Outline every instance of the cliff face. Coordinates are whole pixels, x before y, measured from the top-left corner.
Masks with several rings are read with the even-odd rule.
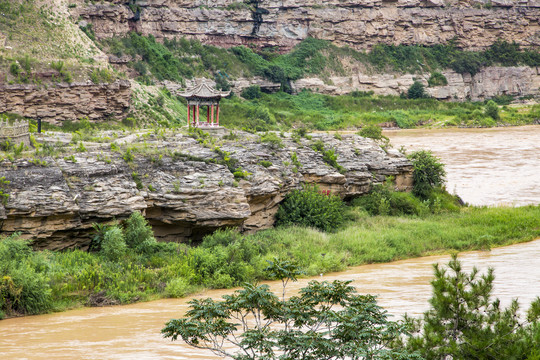
[[[469,74],[459,74],[451,70],[442,71],[448,81],[447,85],[442,86],[428,87],[427,76],[422,76],[410,74],[366,74],[360,72],[349,76],[335,77],[330,78],[330,84],[318,78],[305,78],[294,82],[293,87],[297,90],[308,89],[318,92],[333,95],[340,95],[349,93],[356,90],[363,91],[372,91],[376,94],[387,95],[398,95],[405,92],[416,80],[422,82],[426,87],[426,91],[433,97],[441,100],[460,101],[470,100],[475,101],[482,101],[499,95],[522,96],[531,95],[536,96],[540,94],[540,69],[523,66],[519,67],[484,67],[480,72],[473,76]]]
[[[137,0],[129,7],[124,0],[111,0],[72,9],[74,17],[91,23],[98,37],[120,36],[134,30],[146,35],[153,35],[157,38],[194,37],[206,43],[221,46],[248,45],[253,44],[261,47],[278,46],[282,51],[286,51],[308,36],[331,41],[338,45],[348,45],[357,49],[368,49],[379,43],[394,44],[420,44],[429,45],[442,44],[455,37],[465,49],[483,49],[499,39],[519,42],[523,47],[540,45],[540,0],[449,1],[439,0],[333,0],[326,1],[306,0],[256,0],[249,6],[237,0]]]
[[[30,118],[40,118],[52,124],[60,124],[66,120],[74,121],[86,116],[91,120],[103,120],[110,116],[123,117],[129,108],[131,100],[131,83],[124,80],[108,84],[79,83],[65,84],[60,84],[50,87],[20,84],[0,86],[0,112],[12,112]]]
[[[0,176],[11,182],[2,190],[10,195],[5,206],[0,202],[0,234],[10,234],[18,230],[24,237],[34,239],[34,247],[56,249],[87,246],[89,242],[92,223],[126,218],[134,211],[142,210],[152,226],[158,239],[173,241],[196,239],[218,228],[231,226],[250,231],[272,227],[278,206],[287,193],[307,182],[318,184],[322,190],[329,190],[345,198],[350,198],[367,192],[373,183],[379,183],[388,175],[395,176],[399,189],[408,189],[412,184],[412,166],[404,156],[395,150],[384,151],[371,140],[352,135],[344,135],[341,141],[330,135],[314,134],[312,140],[301,139],[300,145],[288,138],[283,140],[284,148],[277,148],[260,142],[259,136],[241,132],[238,140],[226,140],[216,137],[209,146],[183,134],[170,134],[159,141],[155,135],[143,137],[133,135],[118,139],[119,143],[141,138],[140,142],[131,144],[136,155],[132,162],[126,163],[121,153],[111,152],[109,144],[86,144],[88,152],[75,154],[74,159],[69,157],[45,158],[47,166],[37,165],[27,159],[0,161]],[[327,149],[334,148],[338,156],[338,163],[347,170],[343,175],[323,162],[321,154],[308,147],[315,140],[323,141]],[[215,145],[228,154],[245,170],[252,174],[237,182],[228,167],[208,160],[221,158],[214,150]],[[291,155],[295,151],[301,166],[296,167],[291,164]],[[269,167],[261,165],[262,159],[271,162]],[[57,139],[40,139],[54,143]]]

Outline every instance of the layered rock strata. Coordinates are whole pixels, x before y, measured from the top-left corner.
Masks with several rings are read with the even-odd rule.
[[[260,136],[240,132],[238,140],[226,140],[217,136],[197,140],[185,134],[169,134],[159,141],[155,136],[140,136],[141,142],[129,145],[136,159],[126,163],[124,152],[110,152],[110,144],[86,144],[88,152],[75,154],[71,157],[46,157],[47,167],[28,159],[4,160],[0,163],[0,176],[11,182],[2,189],[10,196],[5,204],[0,204],[0,234],[5,235],[20,231],[23,237],[34,239],[35,248],[59,249],[88,246],[93,223],[124,219],[134,211],[142,211],[152,226],[158,239],[168,241],[196,240],[216,229],[226,227],[237,227],[245,231],[254,231],[271,227],[279,204],[290,191],[301,187],[303,183],[317,183],[322,190],[329,190],[347,199],[366,193],[374,183],[381,183],[386,176],[395,176],[398,189],[407,190],[412,186],[412,166],[404,156],[395,150],[384,151],[371,140],[354,135],[344,135],[342,141],[325,134],[314,134],[312,140],[302,139],[298,143],[289,138],[283,139],[283,147],[276,147],[260,142]],[[341,173],[324,162],[322,154],[309,147],[316,140],[323,141],[326,149],[335,149],[338,163],[346,170]],[[231,164],[248,172],[246,179],[236,179],[230,169]],[[291,158],[295,152],[299,163],[294,164]]]
[[[285,52],[308,36],[331,41],[339,45],[348,45],[357,49],[368,49],[379,43],[394,44],[421,44],[428,45],[443,44],[456,37],[462,47],[469,49],[483,49],[499,39],[517,42],[523,46],[540,46],[540,2],[536,0],[509,1],[505,0],[487,1],[421,0],[333,0],[327,1],[305,0],[266,0],[252,1],[257,6],[248,6],[241,0],[140,0],[128,3],[122,0],[109,0],[73,8],[73,17],[92,24],[95,34],[99,37],[121,36],[133,31],[159,38],[170,38],[186,36],[199,39],[205,43],[221,46],[254,45],[261,47],[278,47]]]
[[[90,121],[102,120],[112,117],[122,117],[127,113],[131,100],[131,85],[129,81],[120,80],[113,83],[96,84],[86,83],[59,84],[50,87],[44,86],[22,84],[6,85],[0,85],[0,113],[11,112],[30,118],[39,118],[51,124],[59,124],[67,120],[73,121],[87,116]]]
[[[331,95],[343,95],[355,91],[373,92],[379,95],[399,95],[406,92],[415,81],[419,81],[424,84],[429,95],[439,100],[462,101],[468,100],[481,101],[502,95],[508,95],[516,97],[540,95],[540,68],[522,66],[518,67],[487,67],[480,70],[476,75],[460,74],[448,69],[441,72],[448,81],[448,85],[429,87],[428,81],[430,74],[371,74],[360,72],[347,76],[333,76],[325,80],[315,77],[310,77],[297,80],[291,84],[293,90],[299,92],[305,89],[319,93]],[[239,79],[231,82],[234,92],[240,94],[242,90],[250,86],[258,86],[266,92],[275,92],[280,90],[280,84],[256,77],[249,79]],[[164,82],[164,86],[174,93],[178,92],[183,86],[170,82]],[[198,79],[186,81],[187,86],[192,86]]]
[[[297,91],[305,89],[332,95],[340,95],[349,93],[353,91],[372,91],[376,94],[385,95],[398,95],[402,93],[406,93],[408,89],[416,80],[424,84],[429,95],[440,100],[452,100],[463,101],[467,100],[480,101],[501,95],[508,95],[517,97],[526,96],[540,96],[540,68],[521,67],[484,67],[480,72],[473,76],[469,74],[459,74],[449,69],[442,71],[449,84],[442,86],[428,87],[429,74],[422,75],[404,74],[371,74],[357,73],[349,76],[331,77],[326,81],[316,78],[307,78],[298,80],[293,83],[293,88]]]

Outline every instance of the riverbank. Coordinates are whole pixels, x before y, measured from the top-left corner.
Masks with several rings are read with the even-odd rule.
[[[245,236],[232,231],[221,231],[209,236],[197,247],[181,244],[162,244],[150,253],[140,253],[130,250],[119,260],[112,260],[100,253],[89,253],[79,250],[60,252],[45,251],[35,252],[22,242],[14,239],[5,240],[0,243],[0,263],[5,274],[0,287],[3,296],[2,317],[18,316],[58,311],[85,306],[98,306],[131,303],[169,297],[182,297],[205,288],[230,288],[246,282],[266,279],[263,273],[268,261],[276,257],[292,259],[309,275],[339,271],[355,265],[385,262],[433,254],[489,248],[528,241],[540,237],[540,206],[529,206],[517,208],[463,208],[460,212],[411,217],[370,216],[359,208],[351,208],[349,222],[335,233],[324,233],[311,229],[295,227],[272,229]]]

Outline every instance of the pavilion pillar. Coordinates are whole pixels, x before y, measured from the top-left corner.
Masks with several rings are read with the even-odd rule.
[[[200,117],[199,116],[199,104],[197,104],[196,107],[196,124],[198,127]]]
[[[211,123],[210,114],[210,106],[207,106],[207,124],[210,124]]]
[[[220,112],[219,101],[217,105],[217,109],[216,120],[217,126],[219,126],[219,114]]]
[[[211,107],[211,123],[213,127],[214,124],[214,104],[212,104]]]
[[[191,125],[191,121],[190,116],[191,118],[191,105],[188,104],[187,109],[187,123],[189,128]]]

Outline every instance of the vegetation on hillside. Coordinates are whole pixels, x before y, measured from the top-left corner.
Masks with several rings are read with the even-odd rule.
[[[93,71],[108,71],[108,64],[98,56],[103,55],[95,43],[84,34],[69,18],[65,9],[59,9],[52,4],[35,0],[0,0],[0,40],[4,41],[0,47],[0,71],[8,83],[18,83],[47,84],[51,83],[80,81],[89,79]]]
[[[258,53],[247,47],[241,46],[225,49],[202,44],[198,41],[184,38],[169,40],[165,39],[162,45],[151,36],[145,37],[133,32],[124,37],[103,40],[103,44],[107,50],[117,56],[130,55],[134,60],[129,64],[146,82],[152,78],[159,80],[181,81],[197,76],[214,77],[218,80],[225,82],[234,78],[260,76],[280,84],[285,92],[291,92],[290,82],[309,75],[316,75],[325,79],[332,75],[346,75],[354,67],[360,65],[368,71],[383,72],[433,73],[437,74],[431,81],[435,86],[444,82],[437,70],[451,68],[457,72],[475,74],[483,67],[492,65],[511,66],[521,65],[540,66],[540,53],[533,50],[521,50],[518,44],[499,41],[491,45],[487,50],[480,52],[463,51],[458,48],[454,40],[444,45],[427,46],[391,45],[379,44],[369,52],[358,51],[347,47],[339,47],[327,41],[307,37],[289,53],[281,54],[267,50]]]
[[[406,99],[396,96],[381,96],[370,93],[356,92],[340,96],[334,96],[318,94],[307,91],[303,91],[297,95],[292,95],[282,92],[274,94],[262,94],[252,100],[245,100],[235,96],[220,103],[223,109],[220,123],[227,127],[261,131],[274,130],[286,130],[292,127],[305,127],[309,129],[327,130],[353,129],[375,124],[383,124],[383,126],[393,126],[406,129],[423,126],[437,127],[450,126],[479,127],[490,127],[499,124],[524,125],[534,123],[540,119],[540,105],[516,107],[504,105],[498,107],[498,118],[493,118],[494,113],[484,102],[446,102],[428,98]],[[506,103],[504,99],[495,98],[495,102]]]

